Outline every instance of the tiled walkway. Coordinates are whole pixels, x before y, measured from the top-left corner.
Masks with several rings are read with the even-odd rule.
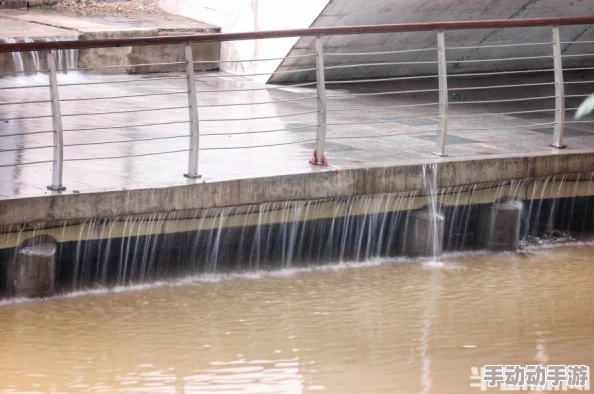
[[[434,155],[437,124],[437,91],[423,93],[370,96],[363,93],[436,89],[435,80],[411,81],[399,85],[382,83],[360,85],[328,86],[328,131],[327,154],[332,169],[423,160],[429,162],[475,156],[537,152],[558,153],[557,149],[551,148],[554,117],[553,111],[516,114],[510,112],[549,110],[554,109],[554,86],[548,85],[533,88],[456,91],[462,87],[551,82],[552,75],[534,75],[515,79],[451,79],[448,158],[439,159]],[[64,184],[68,193],[98,190],[156,187],[193,182],[182,177],[187,168],[187,152],[152,155],[150,154],[188,149],[188,123],[136,127],[124,127],[130,125],[188,121],[185,79],[159,79],[176,74],[104,76],[71,73],[59,76],[59,84],[135,80],[127,83],[62,86],[60,92],[65,148]],[[317,119],[314,87],[291,88],[266,85],[222,73],[199,74],[197,88],[200,111],[201,152],[199,169],[204,181],[265,176],[323,170],[309,167],[308,161],[313,149]],[[5,197],[48,194],[46,187],[51,178],[51,162],[0,168],[0,196]],[[52,139],[51,132],[0,138],[0,165],[46,161],[52,158]],[[567,150],[594,149],[594,123],[567,123],[566,135]],[[51,118],[45,117],[27,120],[0,121],[0,135],[52,130]],[[49,103],[0,105],[0,119],[51,115]],[[22,90],[0,90],[0,103],[45,100],[49,98],[48,87]],[[0,87],[47,84],[47,76],[0,79]],[[179,94],[106,100],[81,100],[86,98],[180,92]],[[590,83],[568,86],[567,95],[589,94],[593,87]],[[472,104],[477,101],[528,98],[549,98],[506,103]],[[594,80],[591,74],[566,73],[566,80]],[[567,100],[567,108],[576,107],[583,98],[573,97]],[[269,147],[230,149],[225,148],[275,144],[290,144]],[[137,109],[156,109],[148,112],[123,112]],[[99,157],[136,156],[127,158],[99,159]],[[251,88],[259,90],[214,92],[220,90],[238,90]],[[572,121],[573,111],[568,110],[568,121]],[[100,114],[117,110],[118,114]],[[18,152],[22,148],[38,148]],[[253,132],[280,130],[267,133]]]

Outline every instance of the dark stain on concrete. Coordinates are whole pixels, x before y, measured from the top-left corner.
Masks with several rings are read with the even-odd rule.
[[[525,3],[509,16],[508,19],[513,19],[517,17],[529,7],[540,0],[529,0]],[[504,29],[499,28],[493,30],[482,38],[477,45],[477,48],[473,49],[471,53],[475,53],[483,43],[496,34]],[[469,55],[462,58],[459,58],[458,61],[470,59],[471,55]],[[451,68],[456,68],[460,66],[460,63],[453,63]]]
[[[587,32],[592,28],[589,26],[588,26],[578,33],[572,37],[570,41],[577,41]],[[563,48],[562,49],[561,53],[565,53],[573,44],[571,43],[569,44],[568,44]]]

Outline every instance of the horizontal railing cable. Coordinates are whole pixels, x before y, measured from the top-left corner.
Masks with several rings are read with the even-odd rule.
[[[49,85],[25,85],[23,86],[10,86],[0,87],[0,90],[7,90],[22,89],[41,88],[49,88]]]
[[[397,91],[380,92],[360,93],[346,93],[335,95],[326,95],[326,98],[340,98],[338,99],[360,96],[374,96],[391,95],[406,94],[419,93],[438,92],[440,89],[421,89],[419,90]]]
[[[524,114],[528,114],[548,112],[555,112],[555,109],[541,109],[539,110],[527,110],[521,111],[499,112],[488,112],[476,113],[466,114],[450,113],[450,117],[454,118],[459,117],[485,116],[498,115],[509,115]]]
[[[555,85],[555,82],[545,82],[541,83],[535,83],[521,84],[499,85],[480,86],[472,87],[448,87],[448,92],[453,90],[457,91],[468,90],[479,90],[490,89],[511,88],[541,86],[548,86]]]
[[[38,73],[43,74],[48,72],[48,70],[36,70],[35,72],[27,71],[28,70],[22,71],[18,71],[14,70],[16,71],[9,71],[0,73],[0,77],[7,76],[15,76],[20,77],[20,76],[29,74],[29,75]]]
[[[225,89],[203,90],[196,90],[196,93],[212,93],[235,92],[261,91],[280,89],[296,88],[300,87],[311,86],[316,85],[316,82],[308,82],[304,83],[289,85],[279,85],[263,87],[256,88],[234,89]]]
[[[94,127],[85,128],[69,129],[64,129],[63,132],[86,131],[98,130],[121,129],[143,127],[158,126],[162,125],[181,124],[188,123],[190,120],[185,120],[183,121],[172,121],[164,122],[148,123],[142,124],[124,125],[116,126]]]
[[[563,44],[594,44],[594,41],[589,40],[587,41],[563,41],[559,43]]]
[[[136,139],[121,140],[111,141],[89,142],[83,143],[75,143],[65,144],[62,146],[67,147],[84,146],[99,145],[118,144],[123,143],[142,142],[158,140],[176,139],[183,138],[188,138],[189,134],[184,135],[169,136],[159,137],[155,137]]]
[[[450,46],[446,47],[446,50],[463,50],[467,49],[486,48],[495,48],[514,47],[523,46],[552,45],[552,42],[541,42],[537,43],[525,43],[503,44],[486,45],[464,46]]]
[[[311,114],[320,112],[317,110],[315,111],[308,111],[296,113],[286,114],[282,114],[267,116],[254,117],[246,118],[227,118],[205,119],[199,119],[199,123],[206,122],[215,122],[238,121],[245,121],[256,120],[269,119],[286,117],[290,117]]]
[[[243,77],[266,76],[274,75],[293,74],[301,72],[312,71],[317,70],[314,68],[308,68],[304,69],[299,69],[284,71],[276,71],[265,73],[241,74],[233,74],[211,75],[199,75],[195,76],[196,81],[197,80],[211,78],[229,78]]]
[[[424,131],[417,131],[401,133],[397,133],[378,135],[370,135],[346,136],[328,137],[327,140],[351,139],[374,138],[386,138],[390,137],[403,136],[421,134],[427,134],[434,133],[438,130],[428,130]]]
[[[450,105],[469,104],[478,104],[501,103],[514,102],[531,101],[542,100],[555,98],[555,96],[543,96],[539,97],[533,97],[513,99],[488,100],[480,101],[453,101],[449,103]]]
[[[42,164],[49,163],[53,163],[53,160],[44,160],[42,161],[27,162],[23,162],[16,164],[0,164],[0,168],[9,167],[14,167],[26,165]]]
[[[201,137],[210,136],[233,136],[237,135],[258,134],[262,134],[276,132],[289,131],[289,132],[302,129],[317,127],[319,125],[315,124],[313,125],[300,126],[296,127],[279,129],[269,130],[262,130],[254,131],[238,132],[228,133],[230,132],[220,133],[205,133],[201,134]]]
[[[0,103],[0,107],[2,105],[17,105],[34,104],[45,103],[49,103],[52,101],[48,100],[36,100],[34,101],[30,101],[12,102],[4,102]]]
[[[509,71],[487,72],[462,73],[458,74],[448,74],[448,78],[460,77],[475,76],[481,76],[502,75],[517,74],[538,73],[542,73],[554,71],[553,69],[536,69],[534,70],[529,70]]]
[[[8,121],[21,120],[38,119],[47,118],[51,118],[54,116],[50,115],[39,115],[35,116],[24,116],[8,118],[0,118],[0,122],[4,121],[4,122]]]
[[[347,53],[343,53],[325,52],[324,55],[325,57],[340,56],[363,56],[376,55],[397,54],[428,51],[434,51],[438,49],[434,47],[432,48],[411,49],[405,50],[390,51],[378,52],[363,52]]]
[[[554,125],[556,122],[546,122],[544,123],[540,123],[524,125],[508,126],[495,126],[487,128],[452,128],[448,130],[452,131],[484,131],[503,130],[523,128],[537,127]]]
[[[425,79],[434,78],[438,78],[438,75],[429,75],[425,76],[421,76],[401,77],[377,78],[362,79],[354,80],[332,80],[326,81],[326,85],[331,84],[350,84],[355,83],[378,82],[386,82],[390,81],[409,80]]]
[[[364,108],[366,107],[355,108],[333,109],[327,109],[327,112],[336,112],[359,111],[379,110],[386,109],[403,108],[418,107],[423,107],[439,105],[439,102],[434,102],[432,103],[413,104],[399,105],[386,106],[376,107],[370,107]]]
[[[564,68],[564,71],[585,71],[594,70],[594,67],[580,67],[576,68]]]
[[[78,101],[104,100],[113,99],[135,98],[140,97],[163,96],[170,95],[187,94],[187,91],[177,91],[175,92],[153,93],[144,94],[126,95],[116,96],[94,97],[76,98],[64,99],[60,99],[61,102]]]
[[[567,81],[564,83],[568,85],[575,84],[581,84],[594,83],[594,80],[590,80],[586,81]]]
[[[64,159],[65,162],[76,161],[83,161],[100,160],[117,159],[128,158],[141,157],[161,155],[177,153],[188,152],[190,149],[183,149],[179,150],[174,150],[161,152],[157,152],[141,154],[137,154],[117,156],[98,157],[82,158],[78,158]]]
[[[28,135],[34,135],[41,134],[54,133],[54,131],[52,130],[50,131],[38,131],[34,132],[18,133],[4,134],[0,134],[0,138],[5,137],[10,137]]]
[[[185,80],[186,78],[182,76],[178,77],[177,76],[173,77],[161,77],[142,79],[129,79],[119,80],[99,81],[87,82],[58,84],[59,87],[78,86],[93,85],[110,84],[131,83],[146,82],[150,82],[164,80]]]
[[[432,64],[437,64],[437,61],[412,61],[410,62],[392,62],[370,63],[351,64],[345,65],[332,65],[323,67],[325,70],[340,69],[350,68],[365,67],[378,66],[401,65],[409,65]]]
[[[317,141],[315,139],[310,139],[306,140],[297,141],[289,142],[272,144],[258,145],[247,146],[225,147],[202,148],[200,148],[201,151],[218,150],[225,150],[248,149],[257,148],[270,147],[281,146],[298,144]]]
[[[594,56],[594,54],[592,53],[586,53],[584,54],[563,54],[562,57],[564,58],[581,57],[589,57]]]
[[[181,65],[185,65],[187,62],[162,62],[160,63],[144,63],[138,64],[116,65],[105,66],[95,67],[77,68],[71,69],[74,71],[103,70],[106,69],[115,69],[133,67],[159,66]]]
[[[551,55],[545,56],[535,56],[525,57],[503,58],[481,59],[460,60],[456,60],[446,61],[446,63],[450,64],[454,63],[458,64],[459,63],[476,63],[491,62],[508,61],[525,60],[546,59],[550,59],[554,57]]]
[[[398,120],[402,120],[425,119],[439,119],[439,116],[412,116],[408,117],[403,117],[391,119],[357,122],[332,123],[327,123],[327,126],[343,126],[358,125],[375,124],[398,123]]]
[[[201,64],[234,63],[259,62],[260,61],[273,61],[289,59],[298,58],[315,57],[317,54],[306,54],[302,55],[293,55],[284,57],[268,58],[264,58],[244,60],[206,60],[194,61],[193,64]]]
[[[39,149],[46,149],[53,148],[56,146],[54,145],[51,145],[47,146],[40,146],[32,147],[20,148],[8,149],[4,149],[0,148],[0,153],[9,152],[13,152],[30,150]]]
[[[218,104],[214,104],[198,105],[198,108],[206,108],[223,107],[242,106],[259,105],[268,104],[285,103],[302,101],[314,99],[318,99],[318,96],[309,96],[305,97],[302,97],[294,99],[279,100],[267,101],[263,102],[245,103],[238,103]]]
[[[87,113],[83,113],[61,114],[62,117],[82,116],[105,115],[115,114],[130,113],[146,112],[157,111],[168,110],[187,109],[189,106],[176,106],[174,107],[165,107],[159,108],[141,109],[129,110],[115,111],[105,112]]]

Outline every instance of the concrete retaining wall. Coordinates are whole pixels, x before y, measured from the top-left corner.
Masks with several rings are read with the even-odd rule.
[[[93,48],[79,51],[78,68],[94,68],[118,65],[183,62],[185,61],[183,45],[159,45],[155,46],[145,46],[114,48]],[[193,68],[197,71],[215,70],[219,68],[219,56],[222,45],[218,42],[207,42],[209,43],[192,44],[193,55],[194,61],[213,61],[215,63],[195,64]],[[166,65],[164,66],[154,66],[130,67],[102,70],[101,73],[146,73],[180,71],[185,71],[185,65]],[[150,37],[159,35],[158,31],[149,31],[141,33],[137,31],[129,32],[99,32],[82,34],[79,39],[84,40],[133,37]],[[214,29],[215,33],[221,29]]]
[[[61,194],[49,196],[0,200],[0,226],[11,226],[28,223],[114,217],[255,204],[270,202],[318,199],[387,193],[423,191],[423,163],[405,165],[318,171],[311,173],[207,183],[199,183],[173,187],[77,194]],[[502,156],[498,157],[440,161],[437,168],[436,188],[460,186],[592,171],[594,167],[594,154],[590,152],[573,152],[553,155],[542,154],[517,157]]]

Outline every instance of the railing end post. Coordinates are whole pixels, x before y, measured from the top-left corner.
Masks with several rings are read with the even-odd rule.
[[[325,155],[326,136],[327,128],[327,110],[326,106],[325,77],[324,54],[321,36],[316,36],[316,78],[317,100],[317,111],[318,109],[317,126],[315,149],[311,160],[310,158],[310,164],[324,166],[328,165],[327,159]]]
[[[63,141],[63,132],[58,85],[57,81],[56,60],[55,55],[52,50],[47,52],[47,59],[49,71],[49,81],[51,108],[52,112],[53,136],[53,141],[54,145],[53,154],[52,184],[47,187],[49,190],[61,192],[67,189],[62,185],[63,171],[63,150],[64,146]]]
[[[439,124],[436,139],[437,152],[432,153],[440,158],[448,155],[445,152],[447,143],[448,125],[448,108],[449,110],[448,94],[447,63],[445,37],[445,33],[441,30],[437,32],[438,73],[439,93]]]
[[[565,120],[565,97],[562,55],[560,33],[558,26],[552,26],[553,52],[554,71],[555,87],[555,119],[553,137],[553,142],[550,146],[561,150],[567,146],[563,143]]]
[[[198,179],[201,177],[198,173],[199,163],[199,147],[200,143],[199,122],[199,117],[197,97],[194,75],[194,65],[192,49],[189,43],[186,43],[184,49],[186,64],[186,71],[189,117],[189,132],[190,138],[189,145],[188,168],[188,172],[184,174],[184,177],[191,179]]]

